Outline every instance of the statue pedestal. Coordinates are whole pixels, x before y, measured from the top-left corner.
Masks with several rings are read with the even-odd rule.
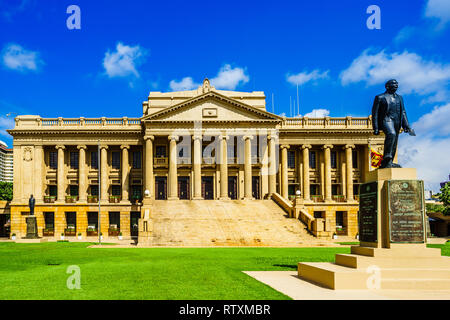
[[[336,254],[334,263],[298,263],[298,274],[301,279],[307,280],[332,289],[403,289],[450,290],[450,258],[441,256],[440,249],[426,248],[426,233],[423,182],[416,179],[416,170],[407,168],[388,168],[371,171],[368,176],[368,182],[360,186],[359,234],[360,246],[351,246],[351,254]]]
[[[32,215],[34,216],[30,216],[26,217],[27,232],[26,237],[23,237],[23,239],[39,239],[38,234],[37,223],[36,216]]]

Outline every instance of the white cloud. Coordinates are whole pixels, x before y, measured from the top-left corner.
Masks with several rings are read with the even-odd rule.
[[[231,68],[231,65],[225,64],[219,71],[216,77],[210,80],[212,85],[218,89],[225,89],[234,90],[238,85],[247,83],[249,80],[249,76],[246,74],[244,69],[239,67]]]
[[[234,90],[238,86],[246,83],[249,81],[249,77],[246,73],[244,68],[237,67],[233,68],[229,64],[225,64],[219,71],[216,77],[210,79],[211,85],[218,89],[225,89]],[[193,77],[184,77],[181,81],[174,80],[170,81],[169,86],[173,91],[191,90],[196,88],[202,84],[194,82]]]
[[[31,1],[29,0],[18,0],[16,1],[10,1],[4,2],[0,1],[0,10],[1,14],[8,22],[12,22],[13,20],[12,18],[17,14],[22,12],[27,8]]]
[[[134,76],[138,78],[140,75],[137,68],[145,62],[148,51],[138,45],[132,47],[119,42],[116,46],[116,51],[112,52],[109,51],[105,53],[105,56],[103,62],[103,66],[107,75],[111,78],[116,77],[121,77]]]
[[[405,26],[407,27],[403,27],[398,33],[394,39],[394,42],[398,44],[407,40],[413,37],[414,34],[417,33],[417,28],[416,28],[412,26]]]
[[[406,94],[415,93],[421,95],[434,95],[429,101],[444,101],[447,96],[448,83],[450,79],[450,65],[438,63],[424,59],[417,54],[408,52],[387,54],[384,50],[373,54],[367,48],[360,56],[355,59],[349,67],[340,74],[341,83],[345,85],[356,82],[365,82],[369,85],[383,84],[389,79],[394,78],[399,81],[399,92]]]
[[[445,26],[450,20],[450,1],[446,0],[428,0],[425,10],[425,17],[430,18],[435,18],[439,20],[439,23],[438,27],[441,28]]]
[[[440,106],[436,106],[432,111],[424,115],[414,123],[411,126],[415,129],[417,136],[413,137],[406,134],[401,134],[399,144],[399,163],[404,167],[417,168],[418,172],[418,178],[425,181],[425,187],[435,192],[439,192],[439,183],[445,180],[448,176],[450,172],[450,103]]]
[[[12,43],[5,46],[2,51],[2,57],[3,65],[7,68],[23,72],[30,70],[37,71],[39,67],[44,63],[39,57],[39,53],[37,52],[24,49],[23,47],[17,44]]]
[[[306,83],[311,81],[315,81],[321,79],[325,79],[329,78],[329,70],[323,72],[319,72],[321,71],[317,69],[309,73],[307,72],[303,72],[296,74],[291,75],[287,75],[287,81],[292,84],[295,85],[302,85]]]
[[[12,138],[5,130],[9,129],[13,129],[15,124],[14,123],[14,119],[9,117],[4,116],[0,116],[0,136],[2,136],[6,137],[10,139]]]
[[[191,90],[196,88],[201,85],[197,83],[194,83],[193,79],[190,77],[185,77],[180,81],[172,80],[169,85],[172,90],[175,91],[180,91]]]
[[[323,118],[329,115],[330,113],[330,111],[326,109],[313,109],[312,111],[304,115],[304,117],[315,118]]]

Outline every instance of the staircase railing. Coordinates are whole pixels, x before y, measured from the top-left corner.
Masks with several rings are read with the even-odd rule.
[[[305,209],[301,209],[299,212],[299,217],[298,217],[307,227],[308,231],[312,232],[312,227],[315,220],[315,218],[308,213]]]
[[[307,230],[315,236],[318,237],[327,237],[325,238],[331,237],[330,222],[328,219],[320,218],[316,218],[311,215],[304,209],[300,209],[298,218],[307,226]]]
[[[289,217],[292,217],[293,207],[292,202],[283,198],[280,194],[276,193],[273,193],[272,196],[272,200],[277,204],[287,213]]]

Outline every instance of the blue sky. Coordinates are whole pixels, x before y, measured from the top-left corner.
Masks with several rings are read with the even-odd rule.
[[[398,79],[409,117],[419,135],[414,139],[403,136],[399,152],[401,165],[419,168],[419,174],[433,190],[439,181],[444,181],[450,172],[450,106],[449,102],[450,60],[450,0],[397,1],[359,0],[323,1],[126,1],[0,0],[0,139],[11,145],[12,141],[4,130],[13,124],[8,114],[38,114],[44,117],[58,117],[141,116],[141,103],[147,98],[149,91],[168,91],[193,88],[208,76],[218,88],[245,91],[265,91],[267,98],[267,110],[272,111],[272,92],[275,100],[275,113],[290,116],[290,99],[296,99],[296,83],[300,91],[300,114],[340,116],[368,116],[375,95],[384,91],[384,82],[390,78]],[[81,29],[69,30],[66,25],[68,6],[74,4],[81,8]],[[371,14],[365,12],[371,4],[380,7],[381,29],[369,29],[365,23]]]

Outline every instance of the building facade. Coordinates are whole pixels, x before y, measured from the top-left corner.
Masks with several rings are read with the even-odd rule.
[[[9,149],[7,145],[2,141],[0,141],[0,182],[13,182],[13,149]]]
[[[98,235],[99,219],[101,233],[106,237],[135,236],[141,211],[150,210],[154,201],[170,201],[245,200],[270,199],[274,193],[289,201],[300,191],[306,209],[311,216],[327,219],[336,233],[354,236],[357,232],[358,186],[365,181],[365,175],[370,170],[369,147],[381,150],[384,138],[372,134],[371,118],[326,118],[317,119],[281,117],[266,111],[264,92],[242,92],[215,90],[206,78],[202,86],[195,90],[177,92],[150,92],[148,100],[143,103],[143,116],[139,118],[59,118],[45,119],[38,116],[17,116],[14,129],[8,131],[14,138],[14,198],[11,204],[11,232],[23,237],[26,232],[25,218],[29,211],[27,204],[31,194],[35,196],[39,235],[59,237],[61,233],[86,237]]]

